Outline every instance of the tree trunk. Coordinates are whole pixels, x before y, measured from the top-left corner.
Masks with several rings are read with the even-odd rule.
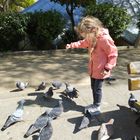
[[[136,39],[135,44],[134,48],[135,47],[136,48],[140,47],[140,30],[139,32]]]
[[[66,10],[70,18],[71,22],[72,31],[74,31],[75,21],[74,23],[73,11],[74,9],[73,2],[71,2],[70,7],[68,3],[66,3]]]

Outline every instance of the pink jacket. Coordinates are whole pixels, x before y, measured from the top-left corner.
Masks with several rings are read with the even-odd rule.
[[[89,74],[92,78],[101,79],[102,79],[106,78],[110,76],[110,71],[107,75],[103,76],[101,73],[104,69],[104,68],[109,70],[111,71],[113,67],[115,67],[117,60],[118,53],[117,48],[114,43],[114,42],[110,36],[108,30],[103,28],[101,31],[101,32],[97,38],[97,42],[95,48],[91,54],[91,55],[88,66]],[[89,44],[88,40],[84,39],[85,40],[81,40],[67,45],[71,48],[88,48],[89,50],[91,49],[91,45]]]

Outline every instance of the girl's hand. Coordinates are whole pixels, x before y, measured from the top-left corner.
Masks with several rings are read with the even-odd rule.
[[[66,47],[66,49],[70,49],[70,44],[67,44]]]
[[[107,75],[109,72],[109,70],[103,69],[104,70],[100,73],[104,76]]]

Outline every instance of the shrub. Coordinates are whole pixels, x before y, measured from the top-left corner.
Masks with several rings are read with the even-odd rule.
[[[27,27],[27,33],[31,42],[31,43],[34,47],[34,49],[41,50],[43,50],[50,49],[50,48],[52,45],[52,40],[57,37],[58,34],[61,33],[64,27],[66,22],[65,20],[59,12],[55,11],[49,11],[45,12],[39,11],[41,12],[30,13],[30,20]]]
[[[6,51],[10,50],[13,51],[20,50],[20,48],[18,46],[19,42],[25,38],[26,33],[26,29],[28,18],[28,16],[24,15],[19,14],[21,13],[0,13],[0,43],[1,41],[0,46],[0,51]]]
[[[104,3],[106,4],[101,4],[97,5],[91,4],[87,6],[86,6],[84,15],[91,15],[96,17],[100,19],[103,23],[105,27],[109,29],[110,33],[113,38],[117,38],[120,37],[123,32],[127,27],[130,22],[130,16],[127,12],[127,10],[120,7],[114,6],[110,4]]]

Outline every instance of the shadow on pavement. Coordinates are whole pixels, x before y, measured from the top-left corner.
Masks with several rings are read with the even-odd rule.
[[[94,117],[88,127],[92,127],[99,126],[104,122],[108,122],[109,119],[112,118],[115,120],[114,123],[114,132],[115,132],[112,138],[114,139],[121,138],[123,140],[133,140],[131,139],[135,136],[140,136],[140,128],[136,126],[135,121],[137,119],[138,115],[132,112],[131,112],[130,108],[129,108],[125,106],[117,105],[119,108],[119,110],[116,110],[102,113],[101,115]],[[79,132],[78,128],[80,125],[83,115],[80,117],[72,118],[68,119],[68,123],[69,122],[76,125],[73,131],[74,134],[78,132]],[[98,133],[96,130],[92,132],[91,136],[91,140],[97,139],[97,135]],[[83,129],[87,129],[89,128],[85,128]],[[81,129],[80,131],[82,131]]]

